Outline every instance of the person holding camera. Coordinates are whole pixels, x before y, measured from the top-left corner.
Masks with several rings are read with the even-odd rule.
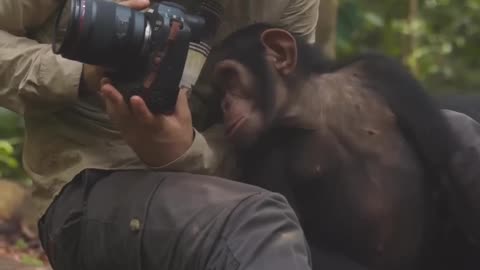
[[[0,105],[24,116],[26,133],[23,152],[23,166],[34,183],[33,201],[26,209],[24,216],[31,218],[25,222],[35,229],[37,220],[51,202],[55,194],[78,173],[87,168],[116,170],[121,169],[151,169],[169,171],[182,171],[203,174],[218,174],[219,165],[225,157],[216,154],[215,148],[224,147],[220,136],[205,134],[200,133],[212,124],[211,116],[216,113],[209,110],[215,99],[208,86],[208,71],[203,72],[190,97],[185,89],[180,91],[173,114],[159,115],[151,120],[154,125],[146,126],[139,122],[131,115],[112,109],[112,104],[125,101],[116,95],[108,97],[107,107],[99,95],[100,81],[105,75],[103,68],[66,59],[52,52],[53,35],[55,20],[65,0],[2,0],[0,4]],[[220,40],[232,31],[255,21],[265,21],[287,26],[288,29],[307,37],[314,42],[319,0],[285,0],[272,2],[268,0],[217,1],[225,9],[215,40]],[[152,4],[147,0],[114,1],[137,10],[144,10]],[[196,1],[177,1],[182,4],[190,5]]]
[[[61,0],[5,0],[0,2],[0,105],[22,115],[25,119],[26,133],[23,156],[25,169],[34,182],[33,204],[28,204],[24,214],[33,233],[37,233],[54,269],[131,269],[142,265],[143,269],[311,269],[310,251],[295,213],[281,195],[236,182],[212,177],[159,171],[182,171],[203,174],[216,174],[218,159],[210,142],[194,128],[186,90],[180,90],[172,112],[167,115],[157,114],[148,127],[135,119],[135,104],[127,111],[116,110],[119,101],[125,103],[123,96],[99,96],[100,81],[106,74],[103,68],[66,59],[54,53],[51,44],[56,17],[65,7]],[[317,12],[304,13],[299,9],[297,25],[309,25],[304,34],[313,36]],[[220,31],[232,31],[240,20],[244,24],[262,14],[234,16],[230,13],[229,18]],[[282,7],[274,16],[265,10],[263,14],[271,20],[282,20],[283,11],[300,2],[310,2],[315,6],[318,1],[282,1]],[[118,1],[127,8],[143,10],[150,6],[149,1],[139,0]],[[237,13],[235,4],[226,9]],[[136,138],[149,137],[145,144]],[[248,8],[255,1],[243,1]],[[94,0],[78,1],[80,6]],[[191,100],[197,99],[194,93]]]

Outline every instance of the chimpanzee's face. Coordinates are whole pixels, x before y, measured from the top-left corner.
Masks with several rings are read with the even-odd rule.
[[[259,37],[245,37],[239,36],[232,41],[234,45],[229,47],[222,60],[217,63],[214,68],[213,82],[214,88],[222,94],[222,107],[227,138],[236,146],[242,148],[249,147],[258,140],[260,136],[273,126],[288,102],[286,81],[295,68],[296,62],[296,48],[294,38],[288,33],[283,30],[274,29],[266,31]],[[245,47],[251,44],[255,44],[251,48]]]
[[[227,138],[235,145],[242,148],[247,147],[254,143],[267,127],[265,111],[260,101],[265,99],[265,92],[273,89],[259,89],[259,85],[258,81],[264,78],[258,78],[244,65],[238,61],[226,59],[218,63],[215,67],[214,83],[216,87],[222,94],[222,101],[221,103]]]

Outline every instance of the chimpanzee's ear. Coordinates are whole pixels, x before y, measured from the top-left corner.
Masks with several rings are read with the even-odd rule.
[[[297,46],[296,41],[292,34],[285,30],[277,28],[273,28],[264,31],[261,36],[261,41],[266,48],[268,57],[273,57],[274,64],[277,69],[281,74],[286,75],[290,74],[296,68],[297,62]]]

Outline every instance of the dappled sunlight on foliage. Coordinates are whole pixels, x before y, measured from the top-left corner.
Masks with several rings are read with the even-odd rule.
[[[337,53],[341,56],[371,50],[379,51],[398,58],[405,62],[419,79],[423,81],[432,93],[449,92],[480,92],[480,46],[480,0],[428,0],[424,1],[392,0],[340,0]],[[411,4],[418,4],[413,10]],[[416,12],[413,17],[412,10]]]

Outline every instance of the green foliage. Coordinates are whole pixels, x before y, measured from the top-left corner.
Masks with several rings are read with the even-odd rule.
[[[21,118],[12,112],[0,108],[0,178],[4,178],[16,180],[26,180],[26,177],[21,165],[21,155],[24,131],[23,126],[23,122]]]
[[[44,266],[44,263],[35,256],[35,255],[27,253],[28,254],[21,254],[20,257],[20,262],[25,265],[35,267],[40,267]],[[16,241],[14,248],[14,250],[21,252],[28,252],[29,250],[29,244],[22,239],[20,239]]]
[[[480,91],[480,46],[480,0],[432,0],[418,1],[418,16],[410,18],[409,0],[340,0],[337,45],[339,57],[369,50],[384,52],[400,59],[409,66],[416,76],[424,82],[431,91],[440,92],[450,91],[461,92]]]
[[[18,250],[22,250],[23,251],[28,249],[28,244],[24,239],[21,239],[17,240],[15,244],[15,248]]]
[[[28,266],[37,267],[43,267],[44,265],[44,263],[42,261],[35,257],[31,255],[21,255],[21,260],[20,258],[21,263],[22,263]]]

